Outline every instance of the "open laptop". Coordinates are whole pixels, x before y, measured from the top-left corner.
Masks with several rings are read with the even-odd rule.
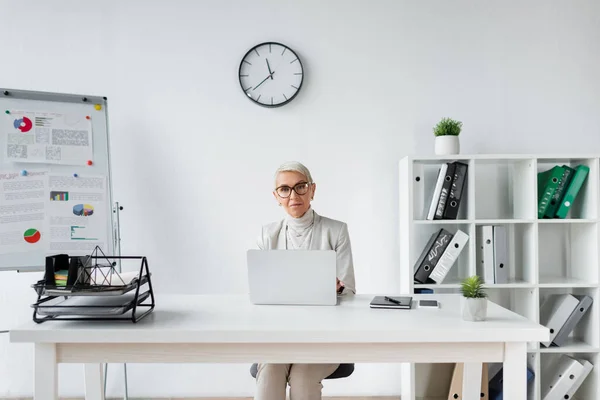
[[[247,258],[250,299],[253,304],[294,305],[337,305],[336,280],[336,253],[332,250],[247,250]]]

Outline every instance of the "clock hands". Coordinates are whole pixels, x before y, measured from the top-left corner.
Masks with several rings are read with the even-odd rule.
[[[272,74],[270,67],[269,62],[267,58],[265,58],[268,68],[269,74],[271,75],[271,79],[273,79]]]
[[[270,78],[272,79],[272,77],[275,71],[272,71],[267,77],[251,90],[255,90],[266,81]]]

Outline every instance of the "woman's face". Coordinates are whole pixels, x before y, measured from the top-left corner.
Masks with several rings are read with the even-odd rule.
[[[275,198],[289,215],[295,218],[302,217],[310,207],[310,203],[314,196],[316,186],[314,183],[310,184],[304,175],[295,171],[287,171],[278,173],[276,180],[276,188],[273,193]]]

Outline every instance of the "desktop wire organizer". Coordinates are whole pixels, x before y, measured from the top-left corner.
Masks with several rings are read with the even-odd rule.
[[[37,302],[32,305],[34,322],[87,320],[110,321],[121,320],[136,323],[153,311],[155,304],[155,300],[147,258],[143,256],[106,256],[97,245],[91,255],[83,256],[69,256],[65,254],[46,257],[46,271],[43,279],[32,285],[38,296]],[[140,265],[138,271],[119,273],[115,268],[118,262],[139,260]],[[68,271],[66,284],[57,284],[55,277],[56,271]]]

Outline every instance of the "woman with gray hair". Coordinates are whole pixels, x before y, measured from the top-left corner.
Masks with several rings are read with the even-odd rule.
[[[343,222],[321,216],[312,209],[311,202],[314,198],[316,187],[309,170],[299,162],[288,162],[280,166],[275,173],[275,187],[273,193],[275,199],[287,214],[282,220],[263,226],[257,245],[260,249],[311,250],[335,250],[337,270],[337,290],[339,295],[354,295],[356,291],[351,246],[347,224]],[[290,385],[290,399],[295,400],[321,400],[322,381],[339,367],[339,364],[258,364],[256,400],[286,400],[287,383]]]

